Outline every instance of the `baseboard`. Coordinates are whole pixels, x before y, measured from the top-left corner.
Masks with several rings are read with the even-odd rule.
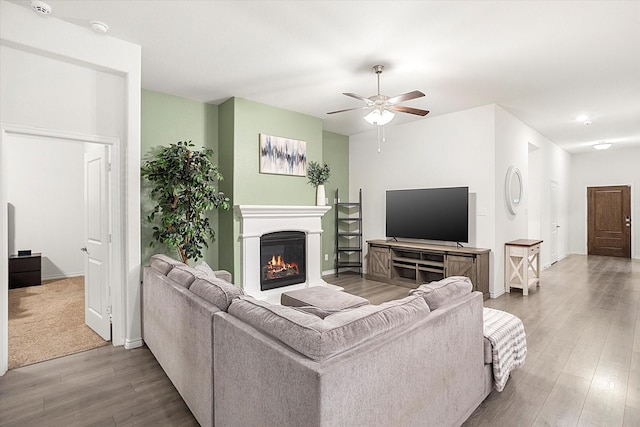
[[[138,338],[136,339],[125,339],[124,348],[127,349],[132,349],[141,347],[145,344],[142,338]]]
[[[340,268],[340,272],[350,272],[359,273],[360,270],[357,268],[343,267],[345,268]],[[331,269],[333,270],[328,270],[321,272],[322,276],[329,275],[333,275],[337,274],[335,269]],[[364,276],[365,273],[363,269],[363,271],[362,270]]]
[[[55,280],[78,277],[86,275],[85,274],[83,270],[82,272],[68,273],[59,274],[53,275],[42,276],[41,279],[43,281],[51,280]]]
[[[501,288],[498,292],[494,293],[489,293],[491,299],[494,299],[499,297],[506,293],[504,287],[502,290]]]

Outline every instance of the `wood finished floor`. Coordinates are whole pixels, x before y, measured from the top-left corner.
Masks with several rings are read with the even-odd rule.
[[[464,425],[469,426],[640,426],[640,261],[601,257],[571,256],[542,272],[542,287],[532,290],[527,298],[517,291],[485,302],[485,306],[512,312],[523,320],[527,334],[528,352],[525,366],[512,374],[503,393],[492,392]],[[108,346],[13,370],[0,378],[0,426],[113,426],[136,425],[171,426],[197,426],[196,422],[172,385],[147,348],[128,350],[118,347]],[[341,285],[348,291],[377,303],[405,296],[408,289],[363,279],[351,273],[326,278],[329,282]]]

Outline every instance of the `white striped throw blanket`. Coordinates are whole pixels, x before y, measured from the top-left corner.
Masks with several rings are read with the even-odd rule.
[[[510,374],[514,370],[524,365],[527,351],[526,336],[523,323],[520,319],[512,314],[502,311],[485,307],[483,314],[483,329],[484,337],[490,341],[492,348],[492,363],[495,387],[499,392],[503,391]]]

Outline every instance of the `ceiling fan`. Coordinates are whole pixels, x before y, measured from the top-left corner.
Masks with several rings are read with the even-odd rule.
[[[380,94],[380,75],[384,69],[384,65],[375,65],[372,70],[377,74],[378,94],[367,98],[354,93],[342,93],[345,95],[365,102],[367,104],[362,107],[351,108],[333,111],[326,114],[333,114],[350,111],[364,109],[369,109],[372,111],[364,117],[370,124],[382,126],[390,122],[395,116],[395,112],[407,113],[422,116],[428,115],[429,111],[400,105],[398,103],[425,96],[425,94],[417,90],[400,95],[392,97]]]

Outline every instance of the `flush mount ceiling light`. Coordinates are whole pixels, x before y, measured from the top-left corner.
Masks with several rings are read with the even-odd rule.
[[[109,29],[108,25],[100,21],[98,21],[92,20],[94,21],[90,21],[90,26],[92,30],[96,33],[101,34],[105,34],[108,30]]]
[[[35,0],[31,1],[31,7],[34,11],[35,12],[40,15],[46,16],[51,14],[52,10],[51,6],[44,2],[39,0]]]
[[[612,144],[605,141],[603,141],[593,145],[593,147],[594,149],[599,150],[604,150],[609,149],[612,145]]]

